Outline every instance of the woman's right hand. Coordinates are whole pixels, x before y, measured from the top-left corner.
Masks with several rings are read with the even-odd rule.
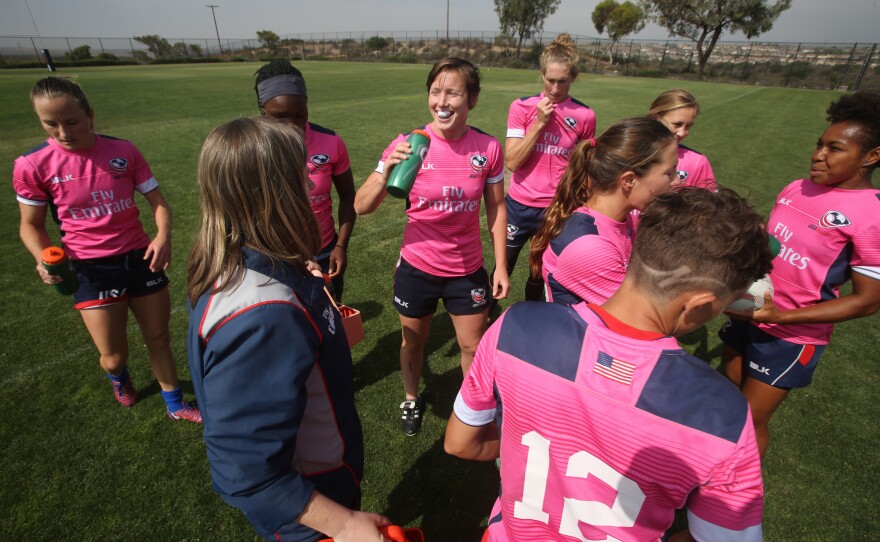
[[[405,141],[400,142],[383,162],[383,169],[381,174],[374,170],[357,191],[355,195],[354,208],[358,215],[363,215],[371,213],[377,209],[386,196],[386,186],[392,170],[398,164],[407,159],[412,152],[410,144]]]
[[[552,116],[555,108],[555,104],[551,100],[545,96],[536,105],[536,123],[542,127],[548,123]]]
[[[384,181],[387,183],[394,166],[395,166],[408,158],[412,153],[411,144],[405,141],[401,141],[395,148],[389,156],[384,160],[383,172],[382,176]]]
[[[50,274],[42,264],[38,262],[36,266],[36,269],[41,279],[45,284],[52,285],[61,283],[64,278],[58,275],[54,275]]]

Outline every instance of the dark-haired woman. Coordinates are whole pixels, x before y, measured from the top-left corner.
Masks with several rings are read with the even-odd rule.
[[[309,121],[308,98],[305,80],[300,70],[294,67],[286,60],[275,60],[260,68],[256,73],[256,90],[259,108],[263,115],[280,120],[303,130],[308,151],[307,165],[313,186],[310,192],[310,203],[320,226],[322,248],[315,257],[323,272],[330,276],[335,299],[341,302],[344,285],[344,275],[347,265],[347,251],[356,218],[354,207],[355,188],[347,149],[341,137],[334,131]],[[337,199],[338,231],[334,223],[331,187],[335,188]]]
[[[819,138],[812,153],[809,178],[794,181],[782,190],[770,215],[767,231],[778,239],[782,246],[770,275],[776,294],[756,312],[729,313],[740,319],[731,321],[719,332],[725,346],[723,367],[727,376],[742,389],[751,407],[761,454],[765,454],[769,444],[769,420],[793,388],[807,387],[810,383],[819,359],[829,343],[835,323],[872,315],[880,309],[880,191],[873,186],[871,176],[880,161],[880,94],[862,92],[842,97],[826,110],[830,125]],[[840,297],[838,287],[851,280],[853,293]]]
[[[79,282],[74,302],[99,352],[101,366],[112,382],[115,398],[122,406],[132,407],[138,398],[129,375],[127,323],[129,309],[135,315],[148,351],[153,373],[160,385],[169,418],[201,423],[199,408],[183,401],[170,344],[170,299],[165,271],[171,262],[171,210],[142,155],[131,142],[93,133],[94,113],[80,85],[65,78],[48,77],[38,81],[31,92],[31,101],[42,126],[50,136],[47,141],[18,158],[15,163],[13,181],[21,213],[20,236],[25,246],[36,260],[36,268],[43,283],[54,284],[62,278],[50,275],[40,263],[40,253],[51,244],[45,223],[49,208],[60,225],[64,250],[68,255]],[[157,235],[151,240],[144,231],[134,199],[135,192],[142,194],[150,205],[157,228]]]

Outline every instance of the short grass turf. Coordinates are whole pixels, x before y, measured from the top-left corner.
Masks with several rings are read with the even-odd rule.
[[[168,420],[135,325],[130,323],[131,373],[142,398],[132,410],[117,406],[88,335],[70,302],[38,281],[32,260],[18,240],[18,209],[10,181],[0,203],[0,286],[4,292],[0,328],[0,525],[4,540],[257,540],[247,521],[212,492],[200,427]],[[345,301],[363,311],[367,335],[353,350],[358,405],[365,431],[367,472],[363,485],[364,509],[386,514],[398,524],[422,527],[429,542],[478,540],[499,485],[493,464],[460,461],[442,452],[443,433],[461,377],[452,325],[444,309],[438,310],[426,354],[424,394],[430,404],[423,429],[415,438],[404,437],[397,424],[402,391],[398,368],[399,322],[390,302],[392,273],[405,221],[402,203],[389,198],[375,214],[358,219],[349,253]],[[766,491],[765,537],[775,541],[880,540],[878,392],[878,319],[873,317],[840,325],[810,388],[793,392],[771,423],[773,439],[764,467]],[[253,75],[259,63],[88,68],[63,72],[82,83],[96,111],[97,131],[132,140],[144,154],[174,210],[174,262],[171,268],[173,346],[185,392],[191,394],[184,342],[187,319],[184,294],[185,260],[199,221],[195,174],[199,146],[211,129],[226,120],[257,114]],[[837,94],[830,92],[632,78],[581,75],[571,94],[596,110],[600,130],[621,117],[642,114],[659,91],[683,85],[699,98],[702,112],[687,144],[710,157],[719,182],[744,194],[765,215],[782,186],[807,174],[811,149],[826,124],[824,110]],[[428,66],[299,62],[309,84],[311,120],[338,131],[347,143],[357,184],[367,177],[392,137],[428,122],[425,85]],[[14,158],[45,139],[27,99],[30,87],[45,71],[5,69],[0,75],[0,159],[10,180]],[[541,91],[537,71],[484,69],[482,94],[469,122],[503,140],[508,104],[514,99]],[[683,345],[716,366],[720,360],[719,319],[682,339]],[[526,266],[521,262],[513,277],[512,302],[521,299]]]

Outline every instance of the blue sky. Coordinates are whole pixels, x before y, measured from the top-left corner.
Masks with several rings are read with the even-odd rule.
[[[445,31],[447,2],[450,10],[449,25],[452,31],[497,31],[499,25],[491,0],[177,0],[1,0],[0,5],[0,36],[19,35],[37,35],[27,10],[29,6],[40,35],[47,37],[127,37],[146,34],[158,34],[167,38],[210,38],[215,36],[214,23],[206,4],[216,4],[217,23],[222,38],[254,38],[257,30],[269,29],[280,35],[321,32]],[[874,43],[880,40],[880,0],[794,0],[792,8],[782,14],[772,30],[756,39],[763,41],[837,43]],[[545,23],[545,32],[553,34],[564,31],[585,36],[598,36],[589,16],[599,0],[562,0],[559,9]],[[636,38],[661,39],[668,37],[663,29],[650,24]],[[722,40],[744,39],[743,36],[724,34]]]

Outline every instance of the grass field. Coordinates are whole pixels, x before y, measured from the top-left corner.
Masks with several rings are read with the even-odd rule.
[[[2,70],[0,80],[0,163],[7,173],[6,196],[0,199],[0,286],[4,292],[0,330],[0,537],[4,540],[256,540],[245,519],[212,492],[200,427],[168,421],[135,325],[131,324],[131,372],[142,399],[132,410],[116,405],[84,326],[69,302],[38,281],[31,258],[18,239],[18,210],[10,180],[14,158],[45,139],[27,100],[29,90],[42,70]],[[389,515],[396,523],[422,526],[429,542],[477,541],[497,490],[495,466],[452,459],[442,451],[442,436],[461,377],[450,319],[441,308],[434,321],[424,379],[429,412],[420,435],[404,438],[397,421],[402,392],[398,366],[399,322],[390,302],[391,276],[405,221],[402,204],[389,198],[375,214],[359,219],[352,239],[345,301],[363,311],[367,336],[353,351],[358,406],[366,434],[367,470],[363,486],[365,509]],[[840,324],[811,387],[793,393],[771,423],[773,439],[764,467],[766,491],[765,537],[773,541],[880,541],[880,409],[878,405],[878,318]],[[199,220],[194,177],[199,148],[208,131],[225,120],[258,114],[252,79],[258,64],[90,68],[70,72],[83,85],[96,112],[96,131],[133,140],[148,160],[174,210],[174,262],[171,268],[173,346],[185,391],[191,394],[184,342],[187,319],[184,296],[185,259]],[[807,174],[811,149],[826,124],[823,112],[836,93],[687,82],[703,109],[688,144],[708,155],[720,182],[747,195],[759,211],[766,214],[783,185]],[[315,62],[299,64],[309,83],[311,120],[337,130],[347,143],[357,184],[371,172],[383,149],[395,135],[429,121],[424,84],[427,66]],[[656,93],[678,85],[674,81],[586,75],[575,84],[571,93],[597,111],[600,130],[621,117],[643,113]],[[485,68],[482,95],[470,123],[502,139],[510,100],[540,91],[537,72]],[[686,347],[716,366],[720,358],[719,320],[681,340]],[[521,299],[526,267],[521,263],[513,278],[513,300]]]

